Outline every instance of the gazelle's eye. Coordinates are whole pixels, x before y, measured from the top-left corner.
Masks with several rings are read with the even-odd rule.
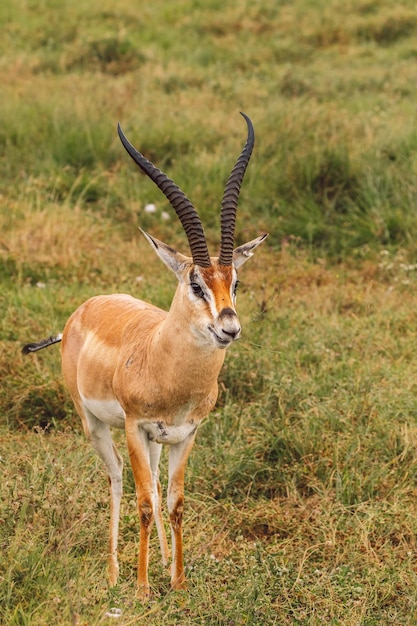
[[[202,298],[204,298],[204,293],[202,289],[198,283],[193,282],[190,284],[194,294],[199,297]]]

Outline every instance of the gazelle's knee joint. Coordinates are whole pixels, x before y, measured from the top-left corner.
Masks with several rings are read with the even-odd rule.
[[[149,531],[154,519],[154,514],[152,505],[148,502],[144,501],[144,502],[138,504],[138,508],[141,525],[145,527]]]
[[[184,501],[183,497],[179,497],[172,510],[171,510],[169,515],[172,528],[177,530],[181,526],[183,517],[184,509]]]

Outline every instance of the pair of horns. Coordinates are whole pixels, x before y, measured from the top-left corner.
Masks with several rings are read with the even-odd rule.
[[[188,240],[193,260],[196,265],[205,268],[211,265],[206,239],[201,221],[192,203],[176,184],[132,146],[125,136],[118,123],[118,133],[124,147],[133,160],[150,178],[164,194],[170,202],[181,222]],[[225,266],[232,265],[234,245],[234,237],[237,207],[241,184],[252,153],[254,142],[254,131],[252,123],[247,115],[241,113],[247,124],[248,131],[247,140],[240,156],[234,166],[225,186],[221,209],[221,236],[219,264]]]

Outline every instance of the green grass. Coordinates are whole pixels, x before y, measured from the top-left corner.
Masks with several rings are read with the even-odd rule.
[[[417,246],[416,18],[414,2],[381,0],[271,2],[156,1],[143,8],[125,0],[76,3],[48,1],[4,0],[0,7],[0,284],[0,622],[12,626],[127,624],[250,624],[359,626],[417,623],[416,589],[417,370]],[[186,474],[185,555],[189,592],[171,593],[153,535],[150,571],[153,600],[144,606],[135,600],[138,529],[134,485],[121,432],[117,435],[126,465],[121,531],[121,577],[117,589],[109,590],[106,577],[108,490],[103,468],[85,439],[61,377],[58,347],[24,358],[21,345],[61,330],[72,311],[92,294],[126,292],[168,308],[176,284],[137,230],[138,225],[186,254],[186,239],[164,198],[133,166],[121,147],[115,129],[119,120],[129,139],[182,187],[201,213],[212,253],[218,248],[219,209],[224,183],[245,139],[245,127],[239,109],[252,117],[257,143],[242,187],[236,237],[238,245],[267,230],[271,237],[242,270],[239,309],[244,335],[227,354],[218,406],[201,428]],[[119,621],[105,615],[114,607],[123,611]],[[151,201],[158,205],[155,215],[142,210]]]

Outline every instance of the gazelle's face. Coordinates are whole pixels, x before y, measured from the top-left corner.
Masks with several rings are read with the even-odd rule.
[[[219,265],[217,258],[210,258],[210,267],[202,267],[194,263],[192,259],[179,253],[169,246],[144,232],[145,236],[163,262],[177,276],[179,283],[171,308],[182,322],[188,325],[197,340],[217,348],[223,349],[229,346],[231,342],[239,338],[241,333],[241,329],[235,308],[236,304],[236,291],[238,283],[236,270],[251,257],[255,248],[264,241],[267,235],[263,235],[236,248],[233,252],[233,265],[227,266]]]
[[[197,334],[216,347],[222,349],[227,348],[232,342],[240,337],[241,328],[235,307],[236,299],[236,291],[238,283],[236,271],[232,266],[228,267],[218,265],[215,261],[209,268],[203,268],[193,265],[185,274],[182,285],[184,296],[188,298],[193,327]]]

